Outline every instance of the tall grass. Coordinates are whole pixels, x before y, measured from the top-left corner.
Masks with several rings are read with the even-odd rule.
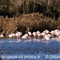
[[[35,13],[37,14],[34,13],[32,14],[23,14],[22,16],[9,18],[6,16],[5,18],[2,16],[0,16],[0,32],[4,32],[4,33],[6,37],[9,33],[18,31],[22,31],[23,33],[27,33],[27,28],[31,28],[30,29],[31,32],[36,31],[38,30],[42,32],[43,30],[48,29],[49,30],[60,29],[60,19],[57,21],[56,21],[51,18],[49,18],[45,16],[42,15],[44,14]]]

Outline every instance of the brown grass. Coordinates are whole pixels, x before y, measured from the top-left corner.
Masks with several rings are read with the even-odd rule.
[[[60,29],[60,23],[59,25],[60,20],[56,21],[51,18],[49,18],[45,16],[42,15],[44,14],[35,13],[37,14],[34,13],[32,14],[25,14],[21,16],[17,17],[8,18],[6,15],[5,19],[3,16],[0,16],[0,32],[4,32],[5,35],[7,35],[12,32],[16,32],[18,30],[19,31],[23,31],[21,32],[26,33],[27,32],[27,28],[31,28],[30,29],[31,32],[39,30],[40,31],[42,31],[46,29],[51,30],[53,30],[57,28],[58,29]]]

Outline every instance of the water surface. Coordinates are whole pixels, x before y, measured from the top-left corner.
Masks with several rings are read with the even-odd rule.
[[[0,56],[5,60],[60,60],[60,41],[50,39],[52,40],[48,41],[47,41],[43,39],[36,39],[28,40],[30,39],[25,40],[21,39],[20,40],[12,39],[0,39]]]

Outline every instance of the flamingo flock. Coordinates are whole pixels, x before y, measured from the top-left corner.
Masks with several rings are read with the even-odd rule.
[[[16,37],[18,39],[16,40],[21,39],[33,39],[31,38],[36,39],[38,39],[43,38],[43,39],[48,41],[53,38],[55,39],[56,37],[59,41],[60,39],[60,30],[56,29],[57,30],[48,31],[50,30],[45,30],[42,32],[38,31],[34,32],[27,31],[29,32],[23,35],[23,33],[18,31],[19,32],[13,33],[11,33],[7,36],[10,38]],[[0,34],[0,38],[4,37],[4,35],[2,34]]]

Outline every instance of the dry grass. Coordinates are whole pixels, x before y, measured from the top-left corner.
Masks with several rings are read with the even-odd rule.
[[[39,30],[40,31],[42,31],[46,29],[51,30],[56,29],[56,28],[60,29],[60,23],[59,25],[60,20],[56,21],[51,18],[49,18],[45,16],[42,15],[44,14],[35,13],[37,14],[34,13],[32,14],[25,14],[21,16],[14,18],[15,17],[10,18],[6,17],[5,18],[2,16],[0,16],[0,32],[4,32],[5,35],[7,35],[12,32],[16,32],[18,30],[19,31],[23,31],[21,32],[26,33],[27,31],[28,26],[29,27],[31,32]]]

